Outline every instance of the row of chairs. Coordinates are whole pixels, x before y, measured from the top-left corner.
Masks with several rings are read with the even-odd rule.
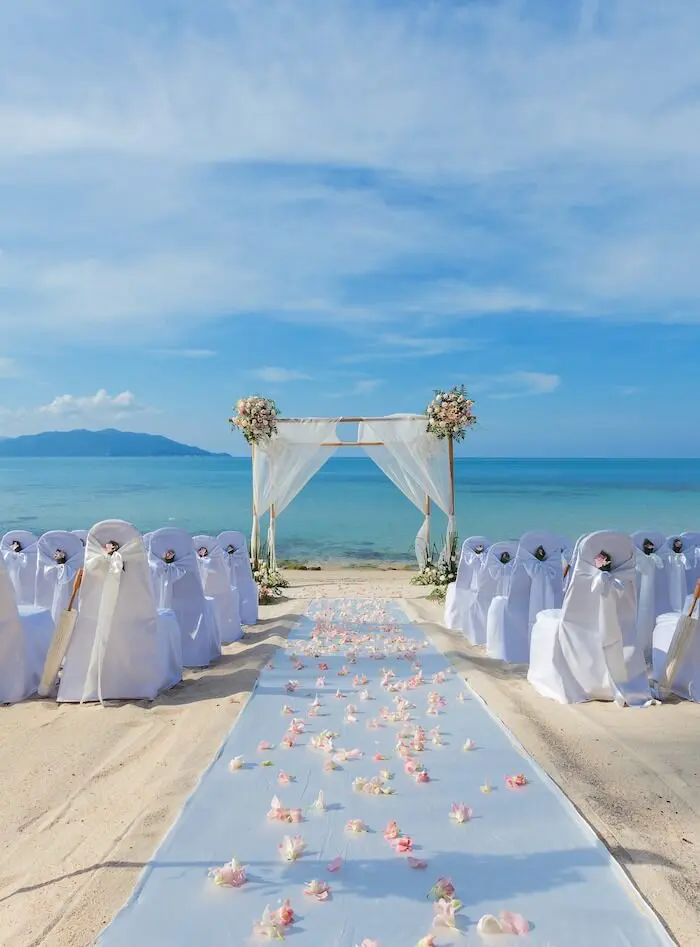
[[[16,702],[36,692],[59,617],[69,601],[79,570],[83,570],[77,606],[77,621],[65,657],[58,693],[59,701],[154,698],[158,691],[180,681],[183,667],[206,667],[219,657],[222,645],[233,642],[243,634],[241,624],[256,623],[258,592],[252,574],[245,538],[238,532],[193,536],[180,529],[166,528],[142,535],[131,524],[116,520],[99,523],[88,532],[50,531],[39,538],[25,531],[11,531],[0,540],[0,703]]]
[[[649,666],[653,683],[665,681],[664,688],[692,698],[686,677],[693,674],[694,648],[687,636],[693,626],[686,621],[689,598],[700,576],[700,534],[690,532],[668,538],[650,530],[628,535],[605,530],[580,538],[572,549],[563,538],[544,532],[527,533],[519,542],[489,544],[485,537],[470,537],[463,545],[457,580],[448,590],[445,608],[445,625],[464,633],[471,643],[485,647],[489,657],[529,666],[528,679],[545,695],[566,703],[589,699],[623,699],[627,704],[650,700]],[[684,663],[674,659],[675,684],[666,680],[669,653],[677,653],[679,630],[684,629]]]

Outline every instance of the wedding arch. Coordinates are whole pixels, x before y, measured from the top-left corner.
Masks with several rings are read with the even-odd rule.
[[[433,503],[448,516],[445,552],[451,549],[455,535],[454,442],[463,438],[465,429],[475,422],[464,386],[445,392],[438,390],[425,414],[396,414],[383,417],[281,418],[274,402],[257,395],[237,401],[236,415],[228,420],[244,434],[252,449],[252,512],[251,557],[257,563],[261,553],[260,520],[268,512],[267,554],[271,568],[276,566],[276,520],[309,481],[339,449],[348,447],[361,448],[423,515],[424,519],[415,541],[416,556],[422,569],[429,561],[431,507]],[[342,423],[358,424],[355,440],[342,441],[336,427]]]

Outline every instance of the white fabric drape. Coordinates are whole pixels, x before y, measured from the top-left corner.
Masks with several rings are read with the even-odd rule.
[[[392,414],[385,419],[360,422],[358,430],[358,442],[365,444],[369,442],[381,441],[384,446],[365,446],[364,450],[413,504],[423,511],[426,495],[448,516],[448,523],[445,553],[449,553],[455,533],[455,520],[452,505],[452,490],[447,439],[441,441],[428,431],[425,418]],[[419,564],[424,565],[421,559],[428,554],[427,545],[430,521],[428,513],[416,539],[416,552]]]
[[[335,442],[337,438],[336,429],[337,419],[323,419],[279,424],[277,432],[269,441],[256,445],[253,450],[253,527],[251,537],[251,549],[254,560],[260,557],[259,518],[273,507],[268,533],[268,548],[272,567],[276,566],[275,545],[275,519],[335,452],[336,448],[321,446],[326,442]]]

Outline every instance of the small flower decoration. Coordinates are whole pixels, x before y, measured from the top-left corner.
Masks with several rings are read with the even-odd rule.
[[[476,745],[473,739],[468,738],[463,745],[463,750],[467,752],[473,750]]]
[[[262,936],[271,939],[284,940],[284,927],[276,913],[271,912],[267,905],[260,920],[255,922],[253,928],[253,933],[257,936]]]
[[[295,781],[295,777],[289,774],[284,771],[280,771],[278,776],[278,780],[279,784],[283,785],[287,785]]]
[[[422,769],[415,773],[415,779],[416,783],[429,783],[430,779],[427,769]]]
[[[397,822],[392,820],[387,825],[384,831],[384,839],[388,841],[393,841],[399,838],[401,834],[398,826]]]
[[[273,745],[266,741],[261,741],[258,745],[258,751],[263,752],[268,751],[273,749]]]
[[[324,762],[324,771],[328,773],[335,771],[340,767],[335,763],[333,759],[329,759]]]
[[[507,776],[505,780],[506,784],[511,788],[520,788],[525,786],[528,784],[528,780],[524,774],[521,773],[516,775]]]
[[[441,899],[434,905],[434,913],[433,926],[446,928],[452,930],[457,930],[456,917],[456,912],[461,905],[460,902],[452,899]]]
[[[235,858],[228,863],[218,868],[211,869],[208,874],[215,882],[218,886],[233,887],[237,888],[245,884],[247,880],[245,867],[239,864]]]
[[[329,670],[329,666],[326,662],[322,662],[318,664],[318,669],[322,671],[327,671]]]
[[[477,544],[474,548],[474,550],[473,550],[475,554],[479,555],[483,554],[484,550],[484,545],[482,544]]]
[[[209,556],[209,552],[207,547],[203,546],[197,550],[197,553],[198,557],[202,558],[206,558]]]
[[[428,934],[421,938],[415,947],[437,947],[437,943],[433,934]]]
[[[245,765],[244,760],[242,756],[235,756],[229,763],[229,771],[232,772],[243,769]]]
[[[326,807],[324,792],[321,790],[318,795],[315,801],[311,804],[310,808],[319,811],[325,811]]]
[[[402,836],[392,841],[393,847],[398,854],[407,854],[413,851],[413,843],[411,838],[407,836]]]
[[[518,935],[527,934],[530,929],[530,925],[526,918],[521,915],[506,911],[501,913],[498,918],[492,915],[484,915],[479,921],[477,925],[477,932],[482,935],[497,934],[513,934]]]
[[[287,927],[293,924],[296,918],[289,899],[286,899],[276,913],[282,927]]]
[[[440,877],[430,891],[428,896],[431,900],[438,901],[444,899],[451,900],[455,894],[455,890],[454,886],[449,878]]]
[[[53,554],[53,560],[59,565],[63,565],[67,562],[68,558],[67,554],[64,550],[60,549],[56,549]]]
[[[285,836],[283,840],[278,847],[280,853],[285,860],[291,862],[297,861],[301,856],[306,848],[306,843],[302,837],[298,836]]]
[[[176,558],[176,554],[174,550],[170,549],[165,552],[162,558],[165,564],[171,564],[175,562]]]
[[[324,881],[315,879],[305,884],[305,890],[304,894],[313,898],[318,901],[324,901],[329,898],[331,891],[330,885]]]
[[[104,545],[104,550],[107,555],[112,555],[119,550],[120,546],[116,541],[109,541]]]
[[[595,557],[593,561],[595,568],[602,572],[610,572],[612,567],[612,559],[610,555],[602,549]]]
[[[683,551],[683,543],[680,537],[673,538],[672,547],[672,551],[677,554],[682,553]]]
[[[409,867],[415,870],[422,870],[427,869],[428,865],[427,861],[408,855],[407,862]]]
[[[546,561],[547,555],[545,548],[541,545],[539,545],[534,553],[535,558],[539,561]]]
[[[484,794],[489,794],[491,793],[493,788],[488,781],[487,782],[481,785],[480,787],[480,791]]]
[[[653,554],[656,550],[655,544],[647,538],[644,538],[642,545],[642,550],[644,554],[648,556]]]
[[[11,551],[14,553],[20,553],[22,550],[22,543],[17,540],[13,540],[10,545]]]
[[[367,827],[363,820],[359,819],[352,819],[347,822],[346,826],[346,830],[351,833],[356,834],[364,833],[368,831]]]
[[[327,871],[331,873],[335,873],[339,871],[342,865],[342,859],[340,856],[336,856],[327,866]]]
[[[450,812],[450,818],[459,824],[463,824],[471,819],[473,814],[472,809],[462,803],[453,803]]]
[[[499,560],[503,565],[508,564],[511,560],[511,556],[506,550],[499,556]]]
[[[231,544],[230,544],[226,547],[226,551],[228,555],[234,555],[237,551],[235,547]]]
[[[261,765],[264,767],[272,767],[275,763],[271,760],[266,760],[268,759],[261,761]]]

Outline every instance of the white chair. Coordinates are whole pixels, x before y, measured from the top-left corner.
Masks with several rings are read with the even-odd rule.
[[[514,541],[494,543],[489,547],[484,564],[475,574],[475,587],[474,594],[467,613],[467,625],[465,635],[472,644],[483,646],[487,645],[487,617],[493,596],[506,594],[508,584],[513,568],[518,544]],[[510,560],[504,564],[499,560],[506,552]]]
[[[444,624],[447,628],[464,633],[467,628],[469,608],[474,597],[476,589],[476,574],[483,565],[486,559],[486,553],[490,544],[486,537],[480,536],[473,536],[466,539],[462,545],[456,580],[447,587],[444,614]]]
[[[44,533],[39,539],[36,580],[36,604],[51,611],[52,619],[56,622],[62,610],[67,608],[76,574],[84,564],[85,550],[80,538],[70,532],[57,530]]]
[[[229,571],[226,556],[217,538],[206,534],[199,534],[194,537],[194,543],[197,553],[203,587],[206,595],[212,598],[218,626],[221,644],[230,644],[240,639],[243,633],[240,618],[238,590],[231,588]],[[206,550],[206,555],[200,555],[199,550]]]
[[[157,608],[145,546],[138,530],[125,521],[113,520],[96,524],[88,534],[80,606],[74,631],[66,654],[58,692],[58,702],[154,699],[159,691],[173,686],[182,679],[182,650],[180,630],[174,612]]]
[[[14,588],[17,605],[34,605],[36,592],[37,550],[38,538],[32,533],[25,530],[11,530],[4,535],[0,541],[0,554],[4,560]]]
[[[663,591],[657,602],[657,614],[682,610],[690,591],[688,578],[690,568],[695,566],[695,545],[688,547],[680,533],[668,537],[661,550],[661,554],[665,560],[665,579]]]
[[[685,610],[659,615],[653,634],[652,675],[656,694],[663,699],[672,693],[691,701],[700,702],[700,640],[698,616],[699,607],[694,595],[689,598]]]
[[[222,531],[218,537],[218,541],[225,553],[228,562],[232,587],[237,589],[239,597],[240,619],[243,624],[252,625],[258,621],[258,607],[259,595],[258,588],[254,580],[246,539],[243,533],[236,531]]]
[[[82,543],[84,547],[87,541],[88,530],[81,529],[71,530],[71,533],[80,539],[81,543]]]
[[[635,564],[635,547],[630,537],[617,532],[601,531],[589,535],[579,542],[571,582],[565,594],[562,608],[542,611],[538,616],[532,632],[528,680],[540,694],[563,704],[595,700],[613,700],[633,706],[642,706],[650,702],[651,696],[644,658],[637,637],[637,574]],[[595,560],[603,552],[610,556],[613,565],[609,572],[600,571]]]
[[[181,631],[183,667],[206,667],[219,657],[221,652],[218,628],[212,600],[205,597],[201,580],[199,566],[192,536],[183,530],[169,527],[157,530],[150,534],[148,545],[149,562],[157,600],[160,608],[171,608],[175,614]],[[164,558],[170,550],[176,555],[172,564],[165,563]]]
[[[547,531],[532,531],[524,535],[518,544],[509,579],[502,592],[494,596],[489,606],[487,617],[487,654],[492,658],[515,664],[527,664],[529,660],[531,631],[538,613],[544,609],[561,607],[563,596],[563,577],[562,554],[568,543],[562,537]],[[537,558],[541,549],[545,558]]]
[[[0,556],[0,704],[20,701],[36,693],[54,630],[54,625],[49,610],[32,605],[17,606],[14,588],[3,558]]]
[[[687,562],[687,574],[688,588],[691,593],[694,590],[696,583],[700,577],[700,532],[690,531],[684,531],[680,537],[684,545]]]
[[[631,534],[636,550],[636,567],[638,575],[637,587],[638,595],[638,614],[637,621],[639,638],[647,661],[651,661],[652,638],[658,612],[657,604],[657,586],[663,589],[666,579],[664,571],[667,561],[661,552],[665,544],[665,536],[654,530],[642,531]]]

